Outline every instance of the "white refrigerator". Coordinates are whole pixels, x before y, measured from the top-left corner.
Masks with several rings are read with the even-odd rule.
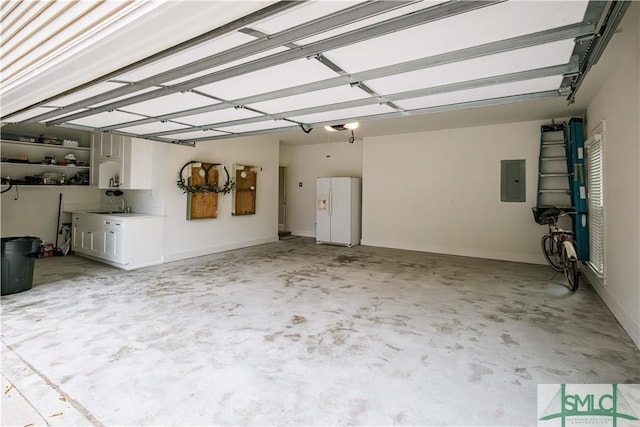
[[[326,177],[317,179],[316,186],[316,242],[350,246],[359,245],[361,236],[361,178],[345,177]]]

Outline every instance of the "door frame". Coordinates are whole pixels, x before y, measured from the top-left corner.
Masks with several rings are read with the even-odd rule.
[[[278,192],[278,232],[286,231],[290,231],[288,229],[288,182],[289,166],[285,164],[280,164],[278,171],[278,179],[279,183]],[[283,204],[283,223],[280,223],[280,210]],[[282,169],[284,174],[279,173]],[[280,182],[282,177],[282,182]]]

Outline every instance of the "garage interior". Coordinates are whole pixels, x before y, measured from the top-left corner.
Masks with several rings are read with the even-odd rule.
[[[94,425],[536,425],[536,384],[565,383],[639,382],[638,351],[590,286],[572,294],[545,266],[363,246],[345,248],[317,245],[312,238],[299,238],[126,272],[77,257],[64,257],[49,270],[38,269],[33,290],[3,302],[3,347],[3,372],[39,412],[38,424]]]
[[[69,136],[86,141],[98,133],[153,140],[153,189],[123,191],[128,207],[163,215],[163,264],[126,272],[76,255],[36,260],[33,290],[2,297],[2,423],[8,425],[528,425],[539,422],[538,384],[640,383],[640,99],[640,7],[632,2],[404,1],[340,2],[126,2],[81,3],[3,2],[2,132]],[[541,125],[583,118],[587,137],[597,128],[604,147],[604,274],[582,264],[582,287],[574,294],[545,263],[538,244],[544,231],[532,218]],[[255,216],[233,217],[230,197],[220,197],[217,219],[185,220],[185,196],[174,182],[181,165],[193,160],[259,166]],[[22,188],[2,195],[2,236],[33,235],[53,242],[57,196],[64,197],[65,209],[82,205],[110,206],[112,198],[99,188]],[[315,244],[315,178],[323,176],[362,177],[362,244],[351,248]],[[500,202],[500,160],[526,159],[526,203]],[[625,391],[636,414],[640,414],[640,390],[631,387]],[[331,132],[324,127],[342,127],[356,121],[358,128]],[[293,237],[279,241],[278,231],[289,231]],[[286,192],[286,205],[278,198],[279,188]]]

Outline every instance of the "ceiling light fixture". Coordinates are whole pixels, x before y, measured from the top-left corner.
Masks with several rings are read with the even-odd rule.
[[[329,125],[325,126],[325,130],[330,131],[338,131],[349,130],[353,131],[355,129],[359,126],[359,122],[354,122],[350,123],[344,124]]]
[[[325,126],[325,130],[332,132],[337,131],[342,131],[347,130],[351,132],[351,136],[349,138],[349,143],[353,143],[355,140],[355,136],[353,130],[357,128],[358,128],[359,124],[358,122],[350,122],[352,123],[343,124],[329,125]]]

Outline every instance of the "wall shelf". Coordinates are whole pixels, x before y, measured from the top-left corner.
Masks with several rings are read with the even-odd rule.
[[[37,168],[54,169],[59,171],[64,170],[88,170],[91,168],[88,166],[78,166],[60,165],[56,165],[36,163],[26,163],[3,161],[5,162],[0,162],[3,169],[8,166],[16,167],[33,168]]]
[[[87,184],[82,185],[76,184],[69,185],[63,184],[58,185],[52,184],[43,185],[45,184],[31,184],[15,183],[14,181],[14,187],[19,186],[21,189],[26,187],[31,188],[55,188],[59,189],[64,188],[93,188]]]
[[[92,149],[90,147],[74,146],[69,146],[53,144],[38,143],[32,142],[25,142],[21,141],[7,140],[4,139],[1,141],[3,145],[6,144],[35,148],[42,150],[48,149],[61,150],[86,151],[88,152]]]
[[[59,178],[46,177],[55,180],[63,180],[75,186],[88,186],[91,169],[91,147],[57,145],[1,139],[0,144],[2,159],[0,166],[1,177],[13,179],[15,185],[26,186],[50,186],[54,187],[69,186],[65,184],[55,184],[51,183],[44,185],[33,181],[46,178],[39,175],[54,174]],[[66,162],[65,157],[71,154],[81,166],[73,165],[48,164],[43,162],[49,156],[55,157],[57,162]],[[80,184],[84,182],[88,184]]]

